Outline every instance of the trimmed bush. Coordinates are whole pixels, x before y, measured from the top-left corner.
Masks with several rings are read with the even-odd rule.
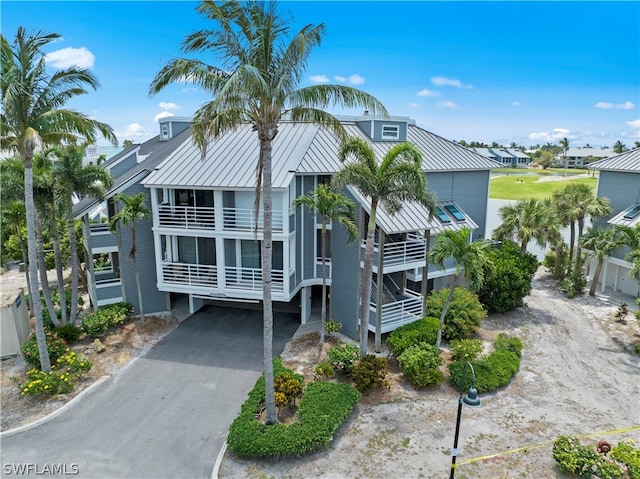
[[[453,297],[445,318],[443,332],[443,337],[448,340],[465,339],[472,337],[477,330],[487,313],[480,302],[477,295],[472,293],[463,287],[459,287],[454,290]],[[451,289],[445,288],[431,293],[427,299],[426,304],[426,315],[439,318],[443,310]]]
[[[59,357],[49,374],[34,368],[30,369],[27,373],[27,378],[25,382],[21,383],[17,381],[22,395],[57,394],[65,394],[73,391],[84,372],[88,372],[92,366],[92,362],[87,359],[79,357],[77,353],[73,351],[67,350],[65,354]]]
[[[302,394],[303,388],[303,379],[300,377],[295,377],[292,373],[286,372],[274,378],[274,383],[276,403],[277,407],[282,407],[294,404],[296,399]]]
[[[640,449],[633,447],[629,442],[621,442],[612,448],[610,455],[619,462],[625,464],[628,468],[629,479],[640,479]]]
[[[93,337],[103,335],[111,326],[122,323],[126,320],[127,316],[133,312],[133,307],[130,303],[121,302],[101,307],[94,313],[84,318],[81,323],[81,329],[88,335]]]
[[[349,372],[349,376],[355,384],[356,389],[362,393],[374,388],[389,387],[389,382],[386,378],[388,370],[388,362],[386,358],[376,356],[372,354],[367,354],[359,361],[352,366]]]
[[[442,382],[444,379],[442,372],[438,370],[443,361],[438,350],[435,346],[424,343],[419,343],[405,349],[402,354],[398,357],[398,361],[405,375],[414,387],[419,388],[436,385]]]
[[[335,372],[333,368],[329,362],[322,362],[315,367],[314,372],[315,378],[316,380],[321,379],[327,379],[333,376]]]
[[[54,332],[49,330],[45,330],[47,346],[50,362],[53,366],[58,359],[65,354],[68,349],[67,343]],[[22,343],[21,348],[24,359],[28,364],[39,370],[41,366],[38,346],[35,332],[34,331],[26,342]]]
[[[331,365],[335,371],[343,373],[348,373],[353,364],[359,359],[359,346],[355,343],[344,343],[342,342],[330,347],[327,352]]]
[[[260,377],[242,406],[241,411],[231,425],[227,439],[228,447],[236,456],[245,458],[264,457],[279,457],[305,454],[329,445],[334,434],[342,424],[351,414],[361,396],[357,390],[348,384],[322,382],[313,382],[307,386],[300,401],[298,411],[298,421],[288,425],[282,424],[266,425],[257,419],[258,412],[264,402],[265,396],[264,376]],[[274,375],[289,371],[274,359]]]
[[[387,344],[391,349],[396,358],[400,356],[406,348],[421,342],[426,344],[435,345],[436,342],[439,319],[435,317],[426,317],[417,321],[401,326],[390,333],[386,341]]]
[[[450,344],[452,352],[452,357],[453,361],[462,361],[466,362],[475,360],[483,350],[483,344],[481,339],[463,339],[461,340],[453,340]]]
[[[469,361],[472,365],[474,369],[476,380],[476,388],[479,393],[491,391],[503,386],[509,383],[513,375],[519,370],[520,362],[520,353],[522,348],[522,344],[518,338],[510,338],[505,335],[501,334],[498,338],[495,345],[496,349],[489,354],[484,358],[474,361]],[[463,385],[462,380],[463,370],[467,361],[458,361],[448,365],[450,376],[450,381],[458,391],[465,391],[472,386],[472,376],[469,371],[465,371],[465,380]]]
[[[70,324],[67,324],[54,329],[55,333],[69,344],[72,344],[78,341],[82,332],[82,330],[74,325]]]
[[[324,328],[326,333],[330,335],[333,333],[339,332],[340,331],[342,327],[342,323],[334,320],[330,319],[326,321],[325,322]]]

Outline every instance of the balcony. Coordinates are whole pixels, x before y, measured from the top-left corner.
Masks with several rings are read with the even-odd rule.
[[[169,262],[162,262],[162,282],[165,284],[171,284],[183,286],[197,287],[218,288],[217,266],[213,265],[205,265]]]
[[[213,207],[174,206],[164,205],[158,206],[158,225],[162,227],[185,229],[215,229],[215,212]]]
[[[256,221],[255,210],[252,208],[231,208],[225,207],[223,210],[223,226],[224,230],[241,231],[253,231],[256,227]],[[272,211],[272,232],[283,232],[283,216],[281,211]],[[257,223],[257,227],[258,231],[262,231],[264,226],[263,217],[263,211],[261,208]]]
[[[406,241],[386,242],[383,249],[383,272],[387,273],[406,270],[424,266],[426,257],[426,253],[425,240],[423,236],[415,234],[408,234]],[[379,249],[379,243],[374,243],[374,254],[373,271],[377,274]],[[361,244],[362,252],[364,258],[365,243],[364,239]]]
[[[227,290],[236,290],[262,293],[262,279],[263,281],[262,269],[257,268],[225,267],[225,281]],[[284,293],[284,272],[281,270],[272,270],[272,291],[275,293]]]
[[[109,225],[104,223],[98,223],[96,224],[90,224],[91,245],[92,249],[102,248],[103,250],[108,248],[110,249],[117,250],[117,236],[109,230]]]
[[[417,321],[423,317],[423,298],[421,294],[405,289],[404,300],[387,302],[381,306],[381,333],[386,333],[392,331],[401,326]],[[373,301],[370,303],[369,330],[375,333],[376,327],[376,305]]]

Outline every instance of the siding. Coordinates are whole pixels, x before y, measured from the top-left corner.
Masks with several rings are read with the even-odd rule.
[[[114,178],[117,178],[126,173],[131,169],[137,164],[137,156],[135,153],[128,156],[114,166],[108,169]]]
[[[315,245],[315,216],[310,214],[308,209],[303,208],[304,213],[304,228],[302,232],[304,240],[303,252],[304,272],[304,280],[315,278],[315,260],[316,256]],[[314,177],[310,176],[305,176],[303,179],[303,188],[302,195],[309,193],[314,187]]]

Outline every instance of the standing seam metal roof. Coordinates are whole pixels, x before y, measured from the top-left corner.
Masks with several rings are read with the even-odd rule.
[[[615,156],[597,161],[589,164],[586,168],[601,170],[626,171],[629,172],[640,172],[640,148],[636,148],[634,149]]]

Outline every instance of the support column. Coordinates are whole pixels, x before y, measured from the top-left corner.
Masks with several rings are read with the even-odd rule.
[[[380,227],[379,234],[378,259],[377,278],[377,287],[376,310],[376,319],[375,342],[375,351],[379,353],[381,350],[381,332],[383,292],[384,285],[383,280],[384,270],[383,272],[384,260],[384,255],[385,235],[384,231]]]
[[[306,286],[301,288],[300,292],[301,312],[301,324],[307,323],[311,316],[311,287]]]

